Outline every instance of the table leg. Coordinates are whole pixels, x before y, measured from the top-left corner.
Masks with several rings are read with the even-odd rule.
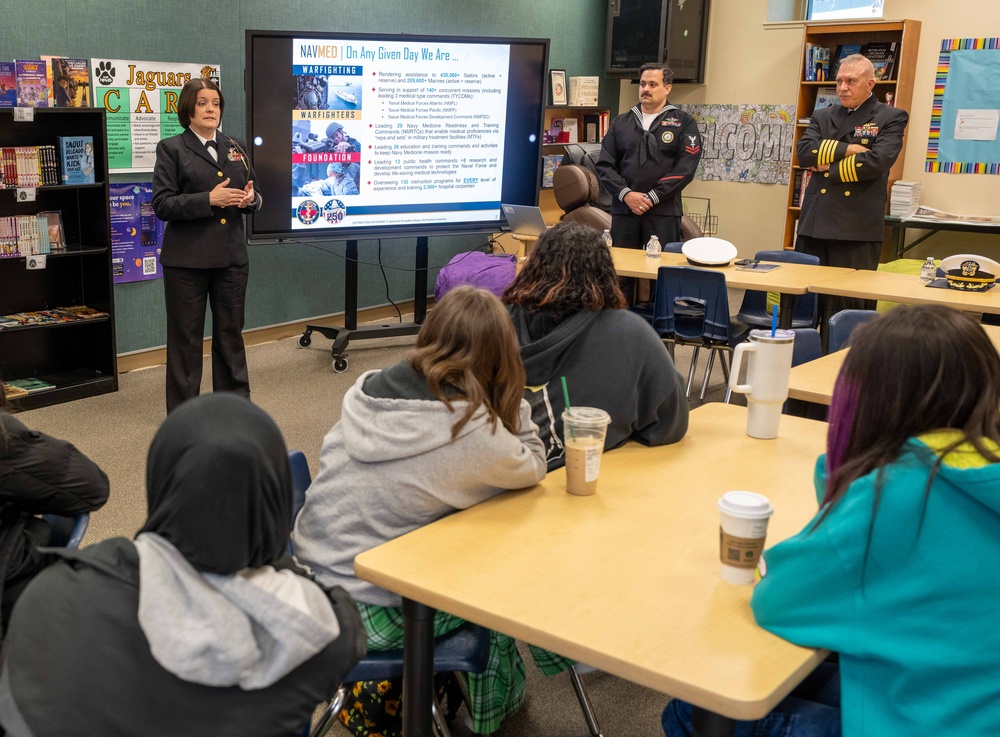
[[[735,725],[734,720],[711,712],[693,705],[691,713],[694,737],[732,737]]]
[[[404,598],[403,602],[404,618],[403,733],[404,737],[431,737],[433,733],[432,726],[433,670],[434,645],[433,624],[436,610],[420,603]]]
[[[779,327],[782,329],[791,329],[797,295],[791,294],[781,293],[779,304]]]

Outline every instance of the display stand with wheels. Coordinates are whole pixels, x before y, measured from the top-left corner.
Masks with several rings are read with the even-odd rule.
[[[350,340],[416,335],[426,316],[427,298],[428,240],[425,235],[417,238],[414,280],[414,320],[409,323],[358,328],[357,320],[358,306],[358,251],[357,240],[347,240],[346,246],[345,301],[344,326],[307,325],[298,342],[304,348],[311,345],[311,335],[314,331],[334,341],[331,352],[333,370],[337,373],[346,372],[349,367],[348,358],[345,352]]]

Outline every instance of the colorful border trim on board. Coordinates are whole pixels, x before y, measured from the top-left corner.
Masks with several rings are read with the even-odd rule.
[[[965,39],[943,39],[936,71],[925,168],[926,172],[969,174],[1000,174],[1000,162],[991,163],[985,162],[947,162],[939,160],[939,149],[943,103],[946,83],[951,61],[951,52],[959,50],[1000,50],[1000,38],[967,38]]]

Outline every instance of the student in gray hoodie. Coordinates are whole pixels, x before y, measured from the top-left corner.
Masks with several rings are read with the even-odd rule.
[[[683,438],[688,426],[688,404],[680,377],[661,339],[646,321],[625,309],[626,304],[608,247],[594,230],[577,223],[562,223],[544,233],[502,298],[507,305],[520,342],[527,381],[525,395],[533,408],[533,417],[545,446],[549,471],[565,464],[561,415],[565,407],[560,378],[565,377],[572,405],[602,408],[611,416],[604,446],[607,451],[631,440],[651,446],[673,443]]]
[[[498,298],[482,289],[461,285],[445,295],[423,324],[412,357],[384,370],[364,373],[344,397],[341,419],[324,439],[319,472],[307,492],[305,504],[296,521],[293,538],[297,559],[311,568],[322,586],[343,585],[358,601],[372,651],[402,648],[401,597],[355,577],[353,559],[368,549],[508,490],[532,486],[546,475],[543,447],[523,396],[524,375],[511,322]],[[511,638],[494,633],[490,666],[485,674],[470,676],[473,728],[482,734],[496,731],[502,719],[518,708],[524,695],[524,667]],[[387,683],[359,685],[342,715],[358,735],[374,732],[387,736],[399,732],[400,696]],[[435,622],[435,635],[445,634],[463,621],[440,611]]]
[[[218,393],[190,400],[171,414],[152,440],[147,466],[148,519],[134,542],[116,537],[81,550],[58,551],[61,559],[32,580],[14,609],[0,673],[0,722],[9,737],[67,734],[75,737],[213,735],[284,737],[300,733],[318,702],[334,693],[343,677],[365,652],[363,630],[355,604],[341,588],[326,592],[293,567],[277,563],[284,556],[291,525],[291,482],[285,445],[278,428],[263,411],[235,394]]]

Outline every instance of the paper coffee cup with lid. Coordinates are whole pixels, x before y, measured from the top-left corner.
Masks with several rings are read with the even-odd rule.
[[[764,547],[768,522],[773,512],[773,507],[767,497],[754,492],[738,490],[725,493],[718,501],[720,513],[720,553],[721,573],[723,580],[736,584],[754,584],[756,568]]]

